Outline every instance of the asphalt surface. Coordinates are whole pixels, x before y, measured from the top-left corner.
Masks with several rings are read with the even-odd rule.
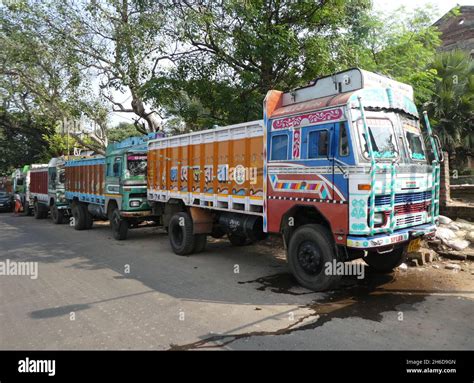
[[[471,274],[460,283],[454,283],[456,275],[434,281],[429,274],[415,271],[385,275],[369,273],[363,281],[347,278],[342,289],[326,293],[314,293],[299,287],[290,275],[280,250],[267,245],[234,248],[225,240],[211,242],[204,253],[183,257],[172,254],[166,233],[157,228],[132,230],[127,241],[114,241],[107,223],[95,223],[91,231],[76,231],[67,225],[54,225],[50,219],[36,220],[31,217],[18,217],[3,212],[0,216],[0,262],[37,262],[39,277],[0,275],[0,349],[61,349],[261,349],[450,349],[474,349],[474,278]]]

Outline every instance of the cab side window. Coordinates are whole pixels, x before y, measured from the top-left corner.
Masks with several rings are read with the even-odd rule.
[[[314,158],[327,157],[329,148],[328,147],[328,139],[329,135],[327,130],[321,130],[317,131],[309,132],[308,139],[308,158]]]
[[[339,127],[339,154],[341,157],[350,155],[349,154],[349,142],[348,138],[347,129],[344,123],[341,123]]]
[[[272,137],[271,144],[271,160],[287,160],[288,158],[288,136],[285,134],[281,134],[279,135],[275,135]]]
[[[111,169],[109,167],[109,171],[111,170],[110,174],[111,176],[116,177],[120,177],[121,173],[121,157],[115,157],[114,161],[112,165]]]

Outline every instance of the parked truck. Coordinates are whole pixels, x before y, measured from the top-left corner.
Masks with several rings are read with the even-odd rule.
[[[56,224],[60,224],[66,222],[71,215],[70,207],[65,195],[65,171],[66,157],[51,158],[48,165],[34,165],[28,171],[29,176],[28,189],[29,190],[28,199],[30,205],[30,209],[34,214],[35,218],[39,219],[46,218],[50,212],[52,221]],[[80,158],[68,156],[69,161]]]
[[[49,212],[49,207],[48,200],[49,202],[48,189],[48,165],[41,166],[36,166],[31,169],[29,177],[30,177],[29,188],[29,204],[33,207],[34,217],[37,219],[42,219],[47,217]]]
[[[126,239],[129,228],[135,228],[145,221],[154,221],[158,218],[153,216],[147,200],[146,188],[147,152],[147,142],[150,137],[156,137],[156,133],[148,136],[129,138],[121,142],[109,144],[106,150],[106,156],[100,156],[66,161],[65,168],[65,197],[72,211],[73,225],[76,230],[91,229],[94,219],[101,220],[109,220],[114,238],[118,240]]]
[[[71,159],[71,157],[58,157],[51,159],[48,165],[48,208],[49,208],[52,221],[56,224],[61,224],[67,221],[71,214],[69,205],[65,195],[65,172],[66,158]]]
[[[220,236],[227,234],[233,244],[242,245],[263,237],[268,233],[280,234],[283,238],[290,270],[301,285],[316,291],[328,289],[338,284],[341,276],[324,270],[327,263],[347,261],[363,257],[369,266],[379,271],[389,271],[401,263],[406,249],[415,250],[421,237],[434,235],[439,211],[440,148],[438,139],[433,135],[427,118],[424,136],[420,126],[420,118],[414,103],[412,87],[376,74],[355,68],[316,80],[308,86],[287,92],[270,90],[265,98],[263,120],[148,141],[148,196],[154,215],[160,217],[169,234],[170,245],[176,254],[183,255],[204,250],[207,235]]]
[[[44,215],[44,209],[35,209],[35,201],[38,201],[38,196],[40,196],[44,190],[42,183],[44,180],[40,174],[43,170],[48,168],[46,164],[33,164],[31,165],[26,165],[22,168],[18,168],[13,172],[12,177],[13,189],[15,197],[15,212],[19,214],[30,215],[34,212],[36,217],[36,211],[40,212],[38,218],[42,218]]]

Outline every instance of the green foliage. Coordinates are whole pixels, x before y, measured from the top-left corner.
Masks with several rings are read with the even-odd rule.
[[[10,112],[0,107],[0,174],[9,174],[14,169],[22,166],[26,164],[47,162],[50,157],[47,148],[47,142],[43,137],[52,133],[53,128],[49,121],[43,118],[37,118],[33,119],[23,113],[15,112]]]
[[[440,138],[443,146],[448,152],[452,153],[456,151],[462,153],[466,154],[474,152],[474,63],[470,58],[468,54],[462,51],[453,51],[438,54],[432,64],[431,69],[436,71],[438,79],[435,82],[435,91],[430,101],[426,104],[433,127]]]
[[[137,130],[135,125],[130,123],[122,122],[116,126],[108,130],[108,136],[109,142],[119,142],[127,138],[142,135]]]
[[[17,162],[15,150],[20,150],[22,136],[26,145],[32,145],[28,160],[39,159],[45,154],[58,155],[66,150],[65,137],[54,132],[54,121],[87,117],[101,134],[77,135],[74,144],[92,148],[100,153],[107,141],[115,141],[161,128],[159,116],[165,119],[165,128],[172,133],[195,130],[259,119],[262,115],[262,102],[269,89],[287,90],[304,85],[318,77],[355,66],[389,76],[414,87],[417,106],[428,105],[433,116],[433,124],[450,150],[472,150],[474,139],[472,132],[472,65],[456,57],[433,59],[440,40],[438,31],[432,26],[431,9],[418,9],[412,12],[401,9],[383,16],[370,11],[371,0],[222,0],[188,0],[184,1],[122,0],[97,1],[75,0],[22,0],[0,7],[1,32],[0,37],[0,92],[3,115],[0,149],[11,152],[7,138],[14,141],[11,163],[1,165],[5,168]],[[108,130],[109,111],[134,112],[144,124],[123,124]],[[129,106],[116,101],[120,93],[129,95]],[[447,81],[455,72],[462,81],[455,86]]]
[[[429,100],[434,91],[434,81],[436,77],[436,71],[429,67],[441,41],[437,29],[432,26],[431,8],[419,8],[410,13],[405,8],[400,8],[391,14],[383,16],[374,13],[364,18],[358,28],[356,33],[350,37],[351,41],[349,45],[352,49],[348,54],[354,56],[355,65],[367,70],[383,74],[413,86],[415,90],[415,101],[418,106]]]
[[[318,2],[311,0],[296,1],[292,0],[273,1],[255,0],[229,0],[222,2],[195,0],[183,2],[176,2],[170,12],[177,25],[168,33],[189,49],[174,61],[175,65],[171,70],[149,81],[143,89],[145,97],[164,110],[167,116],[179,116],[187,123],[187,128],[196,129],[262,118],[262,102],[267,91],[271,89],[288,89],[303,85],[318,76],[344,68],[346,64],[345,58],[338,48],[344,34],[349,34],[360,18],[370,8],[369,0],[333,0]]]
[[[72,154],[73,152],[73,147],[82,147],[77,142],[77,140],[71,135],[63,134],[56,132],[48,134],[43,134],[42,139],[44,140],[49,158],[63,156],[61,155]]]

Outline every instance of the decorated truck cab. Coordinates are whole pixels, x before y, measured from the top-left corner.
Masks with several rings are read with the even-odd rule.
[[[278,233],[283,236],[290,270],[302,285],[317,291],[334,287],[342,276],[325,272],[328,262],[343,262],[362,257],[373,269],[387,272],[400,264],[407,246],[415,249],[421,237],[434,234],[439,208],[440,143],[432,133],[426,117],[426,130],[422,132],[419,115],[413,101],[413,87],[379,75],[356,68],[317,79],[308,86],[287,92],[270,90],[264,101],[264,120],[256,121],[172,137],[152,140],[148,143],[148,198],[156,215],[162,215],[174,252],[181,255],[204,250],[206,235],[219,236],[227,234],[233,244],[241,245],[263,237],[266,233]]]
[[[52,221],[56,224],[64,223],[70,215],[70,210],[68,202],[65,195],[65,173],[66,157],[58,157],[51,159],[48,165],[48,204]]]
[[[270,232],[282,232],[287,243],[289,264],[296,277],[303,285],[317,289],[330,287],[339,278],[321,274],[323,263],[333,257],[345,260],[363,256],[365,261],[376,270],[388,271],[400,264],[406,244],[415,249],[421,236],[434,234],[439,208],[439,140],[432,134],[428,120],[426,134],[422,134],[419,115],[413,101],[413,87],[360,69],[353,69],[319,79],[309,86],[286,93],[270,90],[265,101],[266,167],[266,194],[267,202],[264,229]],[[336,246],[332,255],[325,257],[319,244],[304,239],[313,236],[327,239]],[[429,151],[424,143],[429,142]]]

